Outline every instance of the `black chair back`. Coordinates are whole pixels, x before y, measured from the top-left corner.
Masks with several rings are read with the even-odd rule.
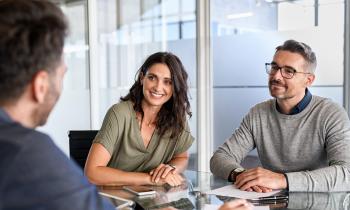
[[[85,164],[90,148],[95,137],[98,131],[96,130],[71,130],[73,131],[69,131],[69,149],[70,157],[73,161],[74,159],[78,165],[83,169],[84,169]]]

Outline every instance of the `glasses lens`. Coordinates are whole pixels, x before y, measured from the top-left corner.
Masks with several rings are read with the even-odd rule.
[[[265,67],[266,71],[267,74],[271,74],[272,70],[272,65],[269,63],[265,63]]]
[[[287,67],[283,67],[281,70],[282,76],[289,79],[293,77],[296,71],[297,70],[292,69],[294,68]]]
[[[266,72],[269,74],[275,74],[280,68],[280,67],[274,64],[268,63],[265,64],[266,70]]]

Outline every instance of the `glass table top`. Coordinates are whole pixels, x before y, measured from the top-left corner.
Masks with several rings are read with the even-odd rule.
[[[187,180],[181,186],[175,187],[171,187],[167,185],[161,186],[149,186],[156,191],[156,194],[148,196],[136,196],[122,189],[122,187],[110,186],[100,186],[99,189],[101,192],[131,200],[135,202],[134,209],[165,209],[169,207],[177,209],[208,209],[209,205],[220,205],[224,202],[235,199],[237,199],[233,197],[219,196],[206,194],[207,191],[225,186],[231,184],[231,183],[226,180],[216,177],[210,173],[204,172],[190,171],[188,170],[183,173]],[[350,210],[350,192],[324,193],[303,193],[288,193],[289,197],[288,201],[268,203],[264,202],[254,203],[254,205],[261,206],[269,206],[270,209],[303,209],[314,210],[318,209],[341,210]]]

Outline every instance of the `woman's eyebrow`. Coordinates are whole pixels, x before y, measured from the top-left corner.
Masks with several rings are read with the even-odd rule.
[[[150,75],[154,76],[158,78],[169,80],[172,80],[170,76],[170,78],[168,77],[160,78],[162,77],[160,77],[156,74],[150,72],[145,75]]]

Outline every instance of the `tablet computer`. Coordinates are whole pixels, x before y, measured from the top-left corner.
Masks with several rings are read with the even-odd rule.
[[[151,188],[146,186],[124,186],[123,189],[127,190],[127,191],[139,196],[149,195],[153,195],[157,192],[155,191]]]
[[[99,192],[99,194],[107,198],[116,208],[117,209],[125,208],[126,207],[130,207],[134,206],[134,202],[130,200],[126,199],[113,195],[107,194],[108,193]]]

